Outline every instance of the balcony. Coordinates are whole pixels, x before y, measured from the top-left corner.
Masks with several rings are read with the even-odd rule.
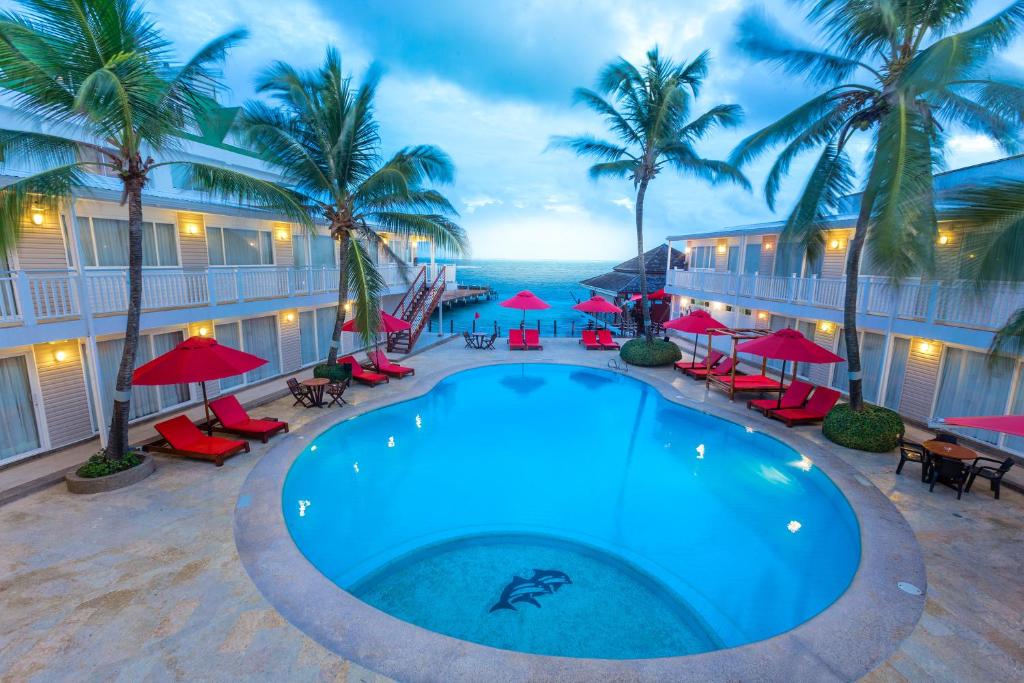
[[[911,280],[895,281],[885,278],[864,276],[859,279],[858,310],[860,314],[940,325],[992,331],[1002,326],[1013,312],[1024,306],[1024,287],[1011,283],[996,283],[983,291],[978,291],[972,281],[929,281]],[[759,302],[775,302],[830,311],[843,311],[846,279],[786,276],[746,275],[718,272],[673,270],[667,279],[670,292],[676,294],[713,297],[724,302],[752,308],[760,307]]]
[[[202,270],[144,269],[142,307],[144,311],[205,307],[261,300],[290,298],[337,292],[339,269],[324,267],[215,267]],[[77,319],[89,314],[95,317],[126,314],[129,299],[127,269],[91,269],[83,273],[64,271],[4,271],[0,276],[0,326],[26,326]],[[379,268],[389,289],[404,290],[406,281],[397,265],[386,265]]]

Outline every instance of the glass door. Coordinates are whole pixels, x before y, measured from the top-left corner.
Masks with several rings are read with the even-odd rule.
[[[37,450],[41,445],[26,355],[0,358],[0,423],[3,427],[0,431],[0,464],[19,455]]]

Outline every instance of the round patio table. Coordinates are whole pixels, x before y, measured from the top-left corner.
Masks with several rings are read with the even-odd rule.
[[[316,407],[323,408],[323,397],[326,385],[330,383],[329,378],[312,378],[299,382],[310,389],[311,397]]]
[[[943,457],[960,460],[973,460],[978,457],[975,451],[961,445],[937,440],[929,440],[922,443],[923,447],[933,454]]]

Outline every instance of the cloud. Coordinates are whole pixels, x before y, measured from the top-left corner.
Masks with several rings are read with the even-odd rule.
[[[463,203],[466,213],[473,213],[478,209],[488,206],[504,204],[502,201],[485,195],[481,195],[470,199],[464,200]]]
[[[633,212],[635,208],[635,201],[628,197],[623,197],[619,198],[610,200],[612,204],[622,207],[631,212]]]

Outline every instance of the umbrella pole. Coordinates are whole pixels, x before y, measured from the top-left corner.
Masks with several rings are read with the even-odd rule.
[[[200,383],[202,391],[205,415],[208,436],[212,436],[212,425],[210,420],[209,407],[206,388],[205,381],[201,381]]]
[[[695,333],[693,353],[691,364],[691,367],[695,366],[697,349],[699,337],[699,334]]]
[[[781,402],[783,391],[784,385],[786,364],[786,360],[783,360],[782,368],[780,376],[780,390],[778,394],[777,404],[777,408],[781,408]]]

